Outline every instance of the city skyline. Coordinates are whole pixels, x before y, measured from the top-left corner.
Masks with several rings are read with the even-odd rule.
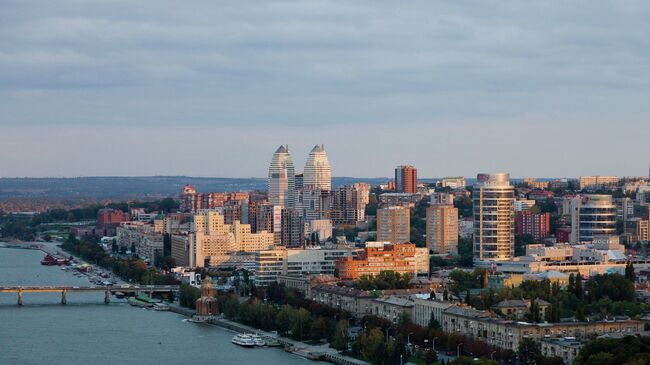
[[[202,12],[146,1],[138,3],[111,1],[95,4],[64,1],[45,8],[29,1],[7,2],[0,17],[0,111],[0,176],[190,175],[195,176],[264,176],[267,151],[286,143],[301,152],[320,142],[327,146],[334,176],[389,176],[392,168],[405,162],[418,166],[420,176],[471,175],[478,171],[508,171],[514,176],[640,175],[647,170],[648,112],[650,48],[647,44],[649,4],[635,2],[589,2],[589,9],[548,4],[504,3],[493,4],[422,2],[395,7],[389,2],[361,2],[354,4],[293,1],[222,6],[207,2],[195,5]],[[620,164],[616,151],[625,151],[626,164]],[[303,155],[294,162],[303,167]],[[214,164],[214,156],[226,156]]]

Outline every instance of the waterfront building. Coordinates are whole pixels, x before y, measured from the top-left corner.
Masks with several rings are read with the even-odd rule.
[[[316,145],[310,152],[306,161],[304,170],[303,185],[304,188],[315,189],[319,189],[325,191],[331,191],[331,174],[329,161],[323,144],[320,145]]]
[[[402,165],[395,168],[395,189],[397,192],[414,194],[417,193],[417,170],[414,166],[410,165]]]
[[[284,247],[278,247],[271,250],[261,250],[255,253],[254,263],[255,284],[259,286],[266,286],[273,282],[277,281],[278,276],[305,277],[309,275],[334,275],[336,267],[336,262],[341,259],[355,256],[356,252],[349,248],[323,249],[319,248],[309,249],[288,249]]]
[[[474,228],[474,257],[478,260],[506,260],[514,257],[515,218],[514,213],[514,187],[510,184],[509,173],[495,173],[493,174],[479,174],[473,192]]]
[[[613,202],[611,195],[602,195],[587,194],[576,196],[571,203],[571,243],[586,242],[592,241],[595,236],[604,235],[613,235],[616,231],[616,207]]]
[[[610,185],[616,185],[619,181],[618,177],[614,176],[600,176],[596,175],[594,176],[580,176],[579,181],[579,185],[581,190],[588,189],[595,189]]]
[[[426,243],[429,250],[434,253],[439,254],[458,254],[458,209],[453,206],[453,199],[451,204],[445,203],[439,204],[435,203],[428,207],[426,211]]]
[[[330,216],[334,224],[355,225],[365,220],[365,210],[366,206],[369,202],[369,198],[370,186],[365,183],[356,183],[350,186],[342,186],[333,192],[331,199]]]
[[[359,252],[358,258],[347,257],[338,261],[336,265],[340,278],[346,280],[355,280],[363,275],[376,276],[382,271],[393,271],[404,274],[416,275],[418,271],[416,256],[416,248],[414,243],[391,244],[390,242],[367,242],[364,250]]]
[[[285,208],[293,208],[295,204],[295,171],[291,155],[286,145],[281,145],[275,152],[270,164],[267,184],[268,198],[269,202],[273,205]]]
[[[408,207],[400,206],[388,206],[377,210],[377,241],[385,241],[397,244],[405,243],[410,241],[410,210]]]
[[[225,224],[224,216],[213,210],[203,210],[195,214],[188,239],[189,243],[189,265],[193,267],[203,267],[207,261],[212,267],[228,261],[231,255],[237,252],[252,252],[272,247],[274,243],[274,237],[273,233],[262,231],[253,234],[249,225],[236,221],[232,224]]]
[[[550,228],[550,213],[533,213],[528,210],[523,211],[516,212],[516,230],[517,234],[522,235],[524,234],[532,236],[535,241],[540,241],[545,239],[549,236]]]
[[[213,284],[210,276],[208,274],[203,281],[201,288],[201,297],[197,299],[195,304],[196,312],[194,317],[201,320],[205,320],[213,317],[219,314],[218,301],[214,295]]]

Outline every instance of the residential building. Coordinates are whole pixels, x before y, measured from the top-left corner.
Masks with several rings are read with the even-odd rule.
[[[508,300],[504,300],[498,303],[493,308],[507,318],[511,319],[522,320],[526,314],[530,313],[533,301],[526,299],[512,299]],[[540,320],[542,321],[546,318],[551,305],[550,303],[542,299],[535,299],[534,301],[539,311]]]
[[[626,241],[631,244],[641,241],[646,241],[650,240],[649,231],[650,221],[639,218],[632,218],[627,220],[624,224],[624,236],[626,237]]]
[[[618,177],[614,176],[601,176],[595,175],[597,176],[580,176],[579,181],[579,185],[581,190],[593,188],[598,188],[609,185],[616,185],[619,181]]]
[[[333,228],[331,220],[327,219],[322,219],[320,220],[312,220],[308,222],[309,227],[310,237],[313,238],[311,243],[314,244],[323,243],[332,238]]]
[[[318,189],[325,191],[331,191],[331,174],[329,161],[323,144],[320,145],[316,145],[310,152],[305,165],[303,177],[303,188]]]
[[[305,227],[305,221],[298,209],[285,208],[281,210],[281,218],[280,241],[283,246],[292,248],[303,247],[305,243],[306,234]]]
[[[144,260],[147,260],[153,263],[156,257],[163,257],[163,236],[162,232],[156,232],[153,225],[138,221],[133,222],[123,222],[120,226],[116,228],[116,244],[124,250],[134,250],[131,252]]]
[[[122,211],[118,209],[107,208],[103,208],[98,210],[97,216],[96,227],[104,229],[109,228],[115,228],[119,226],[123,222],[128,222],[130,218],[129,219],[129,214]]]
[[[295,171],[291,155],[286,145],[281,145],[275,152],[269,167],[268,182],[268,199],[271,204],[275,206],[279,206],[285,208],[293,208],[295,205]]]
[[[536,189],[544,189],[548,188],[549,184],[549,181],[539,181],[535,178],[524,178],[524,182],[531,188]]]
[[[516,212],[516,233],[520,235],[526,234],[527,235],[531,235],[535,241],[539,242],[545,239],[549,236],[550,228],[550,213],[533,213],[528,210],[523,211]]]
[[[383,193],[378,196],[379,205],[380,207],[387,206],[399,205],[403,206],[412,207],[423,198],[424,194],[404,193]]]
[[[370,314],[386,319],[394,323],[397,323],[403,313],[412,321],[413,315],[414,301],[410,298],[404,298],[393,296],[389,296],[387,297],[383,297],[377,298],[369,302],[369,308]]]
[[[187,233],[180,233],[176,234],[171,234],[171,255],[175,262],[178,267],[191,267],[190,260],[190,250],[189,237]]]
[[[340,278],[347,280],[354,280],[363,275],[377,276],[381,271],[392,271],[414,275],[418,270],[416,262],[416,249],[415,244],[408,243],[398,244],[392,244],[388,242],[367,242],[364,250],[359,253],[357,258],[347,257],[338,261],[336,265]]]
[[[543,356],[548,357],[560,357],[566,365],[573,364],[580,350],[583,346],[583,342],[577,340],[571,337],[559,337],[555,338],[543,338],[541,341],[541,351]]]
[[[620,198],[614,198],[614,203],[616,207],[616,219],[625,222],[629,219],[634,218],[634,200],[628,197],[624,197]]]
[[[417,193],[417,170],[414,166],[410,165],[404,165],[398,166],[395,170],[396,192],[409,193],[413,194]]]
[[[413,319],[413,323],[423,327],[428,327],[431,318],[435,319],[438,323],[442,322],[442,312],[455,304],[453,302],[414,298]]]
[[[297,193],[297,202],[296,207],[300,212],[305,221],[317,220],[322,219],[327,219],[329,215],[330,205],[330,191],[315,187],[307,187]]]
[[[604,235],[613,235],[616,231],[616,207],[613,202],[611,195],[602,195],[586,194],[575,197],[572,201],[571,206],[571,243],[586,242],[592,241],[595,236]]]
[[[519,212],[527,210],[529,210],[536,204],[536,200],[522,199],[516,199],[514,203],[514,208],[515,212]]]
[[[397,244],[408,242],[410,241],[410,210],[408,207],[400,206],[389,206],[377,210],[377,241],[385,241]]]
[[[366,206],[369,202],[369,198],[370,186],[365,183],[357,183],[350,186],[340,186],[332,195],[330,205],[330,216],[334,224],[339,224],[354,225],[365,220],[365,210]]]
[[[514,211],[514,187],[510,184],[509,173],[494,173],[492,174],[479,174],[473,192],[474,228],[474,259],[479,260],[506,260],[514,257],[515,218]]]
[[[436,254],[458,254],[458,209],[455,208],[452,200],[452,204],[433,204],[426,209],[426,243],[430,251]]]

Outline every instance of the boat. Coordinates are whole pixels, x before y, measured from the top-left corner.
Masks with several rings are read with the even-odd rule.
[[[248,334],[238,334],[232,338],[232,343],[244,347],[254,347],[257,345],[256,344],[252,336]]]
[[[125,293],[119,291],[114,293],[115,297],[119,299],[123,299],[125,297]]]
[[[276,339],[271,337],[267,337],[266,339],[265,337],[265,345],[269,347],[280,347],[283,345]]]
[[[129,299],[128,297],[128,302],[131,306],[135,306],[145,308],[149,308],[153,306],[153,304],[142,301],[136,298],[130,297]]]
[[[47,254],[41,261],[42,266],[43,265],[50,266],[59,265],[57,266],[69,265],[70,263],[70,259],[60,258],[55,257],[49,254]]]
[[[256,334],[255,335],[251,335],[256,346],[265,346],[266,344],[263,338],[260,336]]]
[[[166,304],[162,303],[155,303],[153,306],[154,310],[159,311],[168,311],[170,310],[170,306]]]
[[[159,299],[154,299],[147,295],[140,295],[135,298],[138,300],[146,303],[153,304],[159,303],[163,302]]]

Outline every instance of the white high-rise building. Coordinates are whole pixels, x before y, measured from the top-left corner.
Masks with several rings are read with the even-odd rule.
[[[514,201],[515,203],[514,189],[509,180],[509,173],[495,173],[493,174],[479,174],[473,192],[474,228],[474,259],[479,260],[510,260],[514,255],[515,218]]]
[[[285,208],[293,208],[295,205],[295,171],[292,159],[287,146],[282,144],[275,152],[270,165],[267,185],[268,187],[268,198],[270,203],[275,206],[279,206]]]
[[[320,189],[326,191],[331,191],[331,173],[329,161],[323,144],[320,145],[316,145],[310,152],[305,165],[303,177],[303,187],[306,189]]]
[[[570,243],[591,242],[596,236],[607,236],[616,234],[616,208],[611,195],[586,194],[577,196],[571,201],[571,230]]]

